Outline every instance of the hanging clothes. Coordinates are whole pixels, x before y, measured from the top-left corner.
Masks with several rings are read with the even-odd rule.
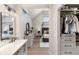
[[[76,23],[76,32],[78,32],[79,34],[79,24],[78,19],[76,15],[72,15],[73,18]]]
[[[65,20],[65,29],[64,33],[72,33],[79,32],[78,26],[79,27],[78,23],[78,19],[75,15],[71,14],[67,14],[69,15],[66,15]]]
[[[77,33],[79,33],[79,14],[76,14],[76,16],[78,19],[77,29]]]
[[[61,17],[60,27],[61,33],[64,33],[65,28],[64,24],[64,20],[63,19],[65,18]]]
[[[69,33],[70,31],[70,27],[69,29],[70,26],[69,25],[71,24],[72,20],[70,16],[71,15],[66,15],[65,22],[65,33]]]
[[[65,29],[65,18],[64,14],[61,18],[60,26],[61,32],[62,33],[64,33]]]

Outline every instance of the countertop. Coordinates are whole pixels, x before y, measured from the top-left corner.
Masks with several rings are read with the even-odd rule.
[[[15,40],[15,42],[9,43],[5,45],[0,47],[0,55],[12,55],[16,53],[27,41],[27,39],[25,40]]]

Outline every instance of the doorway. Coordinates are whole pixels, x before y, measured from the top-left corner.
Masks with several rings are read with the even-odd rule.
[[[32,4],[28,5],[21,5],[24,6],[28,6],[26,8],[27,12],[28,11],[27,13],[29,16],[31,20],[27,23],[29,23],[29,28],[26,22],[25,28],[26,26],[25,32],[26,30],[24,38],[27,39],[28,39],[28,55],[49,55],[49,9],[48,5],[41,5],[37,4],[37,6],[35,5],[30,5]],[[30,30],[27,29],[28,27],[29,29]],[[28,7],[29,5],[29,8],[27,8]]]

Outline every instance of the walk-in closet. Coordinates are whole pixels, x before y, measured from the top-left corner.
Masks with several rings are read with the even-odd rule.
[[[68,5],[64,5],[61,9],[60,14],[60,54],[64,54],[68,55],[75,54],[79,54],[78,50],[79,52],[79,4],[66,4]]]

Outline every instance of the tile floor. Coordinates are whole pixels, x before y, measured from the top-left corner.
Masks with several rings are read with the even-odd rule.
[[[40,47],[40,38],[36,38],[34,41],[33,47],[29,48],[28,49],[28,55],[49,55],[49,48],[47,47],[42,48],[44,47]]]

